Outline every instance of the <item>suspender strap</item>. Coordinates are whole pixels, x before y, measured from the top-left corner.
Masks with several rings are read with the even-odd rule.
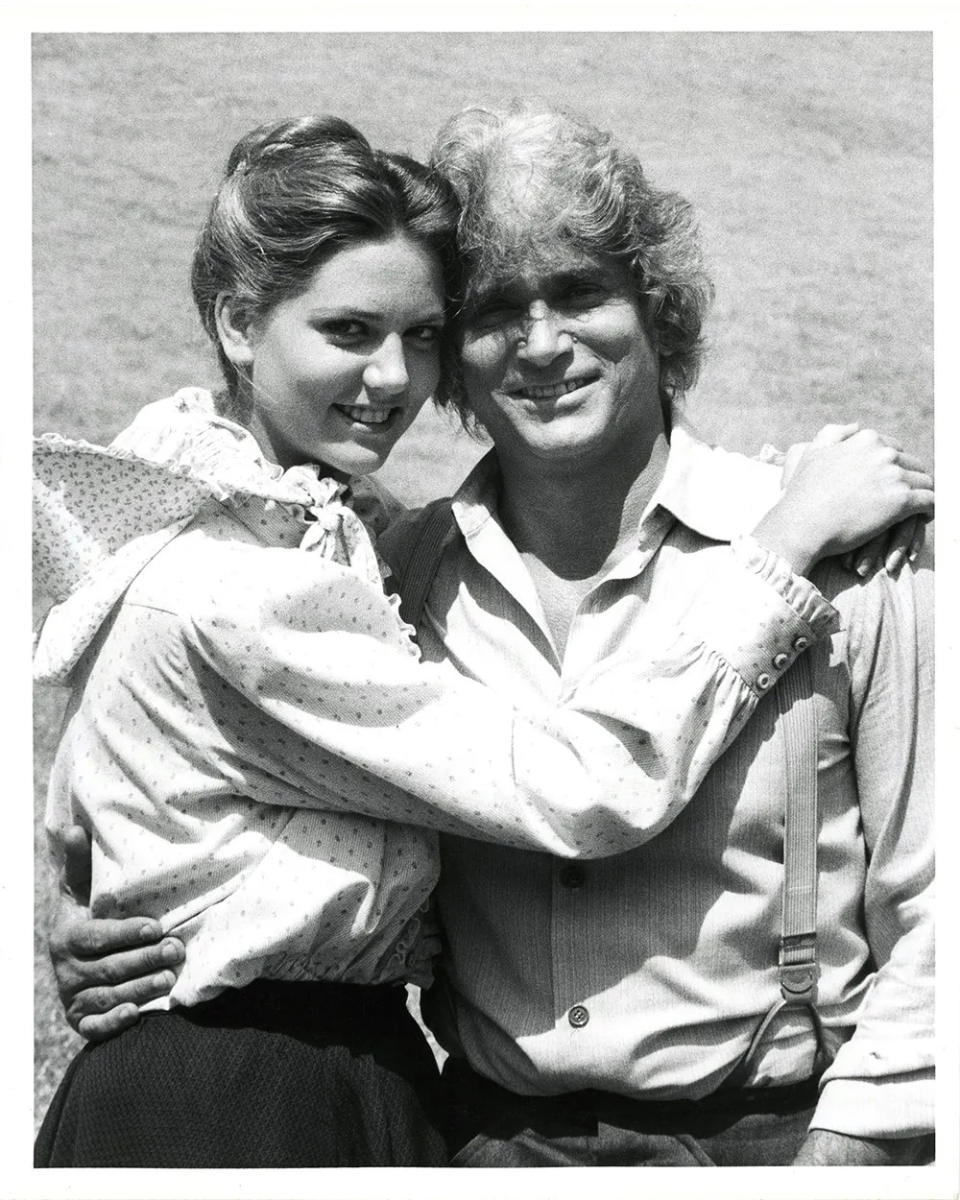
[[[398,577],[398,586],[401,598],[400,611],[402,619],[416,628],[419,623],[428,594],[449,536],[455,528],[450,498],[442,498],[427,506],[422,517],[417,538]]]
[[[801,655],[777,684],[778,724],[784,741],[785,783],[784,876],[778,966],[780,996],[761,1020],[741,1061],[725,1082],[724,1087],[743,1085],[765,1036],[775,1017],[786,1008],[806,1007],[818,1041],[814,1072],[819,1075],[833,1057],[816,1003],[819,971],[817,955],[817,842],[819,829],[818,810],[818,726],[813,695],[813,676],[809,655]]]
[[[780,720],[785,746],[787,788],[784,843],[784,878],[779,957],[779,981],[784,1000],[790,1003],[815,1005],[818,973],[816,949],[818,801],[817,784],[818,729],[813,694],[811,663],[807,654],[802,654],[777,685]]]

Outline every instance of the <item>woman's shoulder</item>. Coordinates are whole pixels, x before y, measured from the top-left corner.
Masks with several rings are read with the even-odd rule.
[[[203,505],[189,524],[159,550],[133,579],[123,598],[124,603],[143,604],[166,609],[172,613],[181,612],[190,607],[192,597],[199,592],[205,593],[226,575],[231,565],[236,563],[238,547],[248,544],[251,549],[260,549],[254,535],[232,517],[222,504],[211,499]]]

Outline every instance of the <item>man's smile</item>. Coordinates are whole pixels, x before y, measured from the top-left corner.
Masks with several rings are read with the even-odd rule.
[[[562,380],[555,383],[537,385],[529,384],[516,388],[509,389],[509,394],[516,398],[538,400],[556,399],[595,382],[598,376],[594,375],[585,375]]]

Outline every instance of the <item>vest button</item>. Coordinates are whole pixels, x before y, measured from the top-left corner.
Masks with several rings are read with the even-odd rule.
[[[568,1018],[570,1025],[574,1028],[582,1028],[589,1022],[590,1016],[586,1007],[578,1004],[573,1006],[569,1011]]]

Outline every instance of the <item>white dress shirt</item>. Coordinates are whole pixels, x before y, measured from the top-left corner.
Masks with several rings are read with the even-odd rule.
[[[437,983],[424,1009],[445,1048],[468,1059],[476,1070],[517,1093],[548,1094],[593,1087],[645,1099],[700,1097],[719,1088],[741,1058],[761,1018],[779,996],[777,965],[782,883],[785,751],[774,696],[767,694],[750,723],[707,776],[695,798],[658,835],[630,853],[572,866],[559,857],[443,836],[438,900],[445,941]],[[933,1111],[932,747],[931,572],[905,568],[895,580],[882,570],[865,583],[828,562],[813,577],[840,614],[839,628],[811,651],[818,723],[820,1012],[842,1046],[826,1076],[813,1125],[854,1136],[895,1137],[930,1131]],[[454,500],[460,536],[449,542],[418,631],[423,653],[529,706],[562,701],[613,647],[651,644],[668,623],[687,626],[690,597],[710,589],[720,615],[731,593],[717,583],[730,568],[732,536],[755,523],[768,500],[744,461],[710,452],[677,429],[664,478],[637,530],[636,548],[581,602],[562,657],[558,654],[528,573],[497,519],[498,476],[494,454],[480,462]],[[790,1010],[774,1021],[747,1082],[755,1086],[803,1080],[811,1071],[816,1042],[807,1015]],[[411,528],[394,525],[385,540],[398,572],[411,541]],[[752,667],[773,674],[774,644]]]

